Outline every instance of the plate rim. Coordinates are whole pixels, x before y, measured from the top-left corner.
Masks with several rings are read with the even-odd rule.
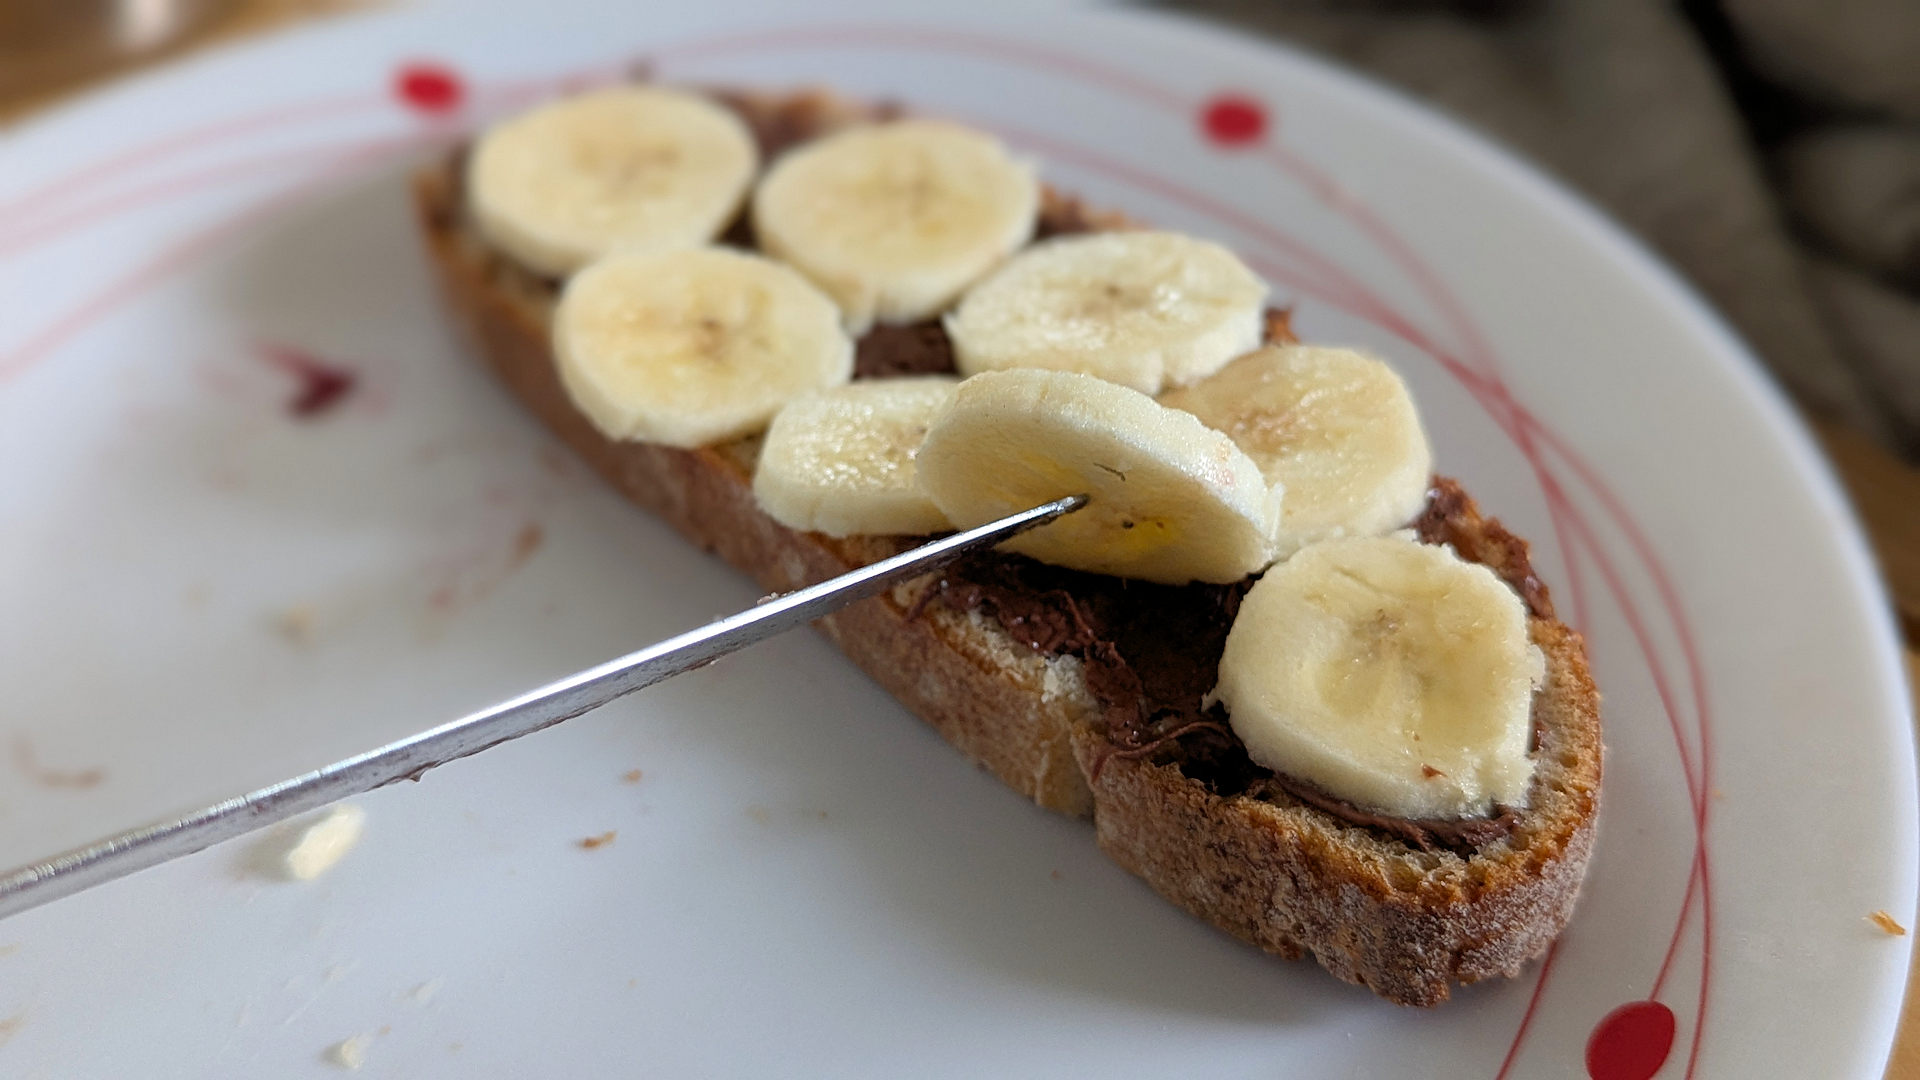
[[[1846,611],[1865,618],[1873,646],[1870,662],[1877,675],[1876,694],[1894,711],[1895,741],[1906,747],[1906,768],[1898,770],[1895,798],[1912,812],[1920,798],[1913,693],[1897,627],[1878,566],[1857,513],[1809,427],[1745,341],[1691,283],[1646,244],[1573,187],[1457,117],[1371,75],[1352,70],[1294,44],[1238,31],[1191,14],[1133,8],[1073,8],[1045,11],[1020,20],[1029,24],[1066,17],[1172,25],[1214,47],[1252,54],[1277,53],[1341,90],[1412,124],[1437,130],[1449,145],[1518,190],[1527,191],[1601,253],[1618,262],[1656,299],[1665,302],[1709,347],[1713,362],[1734,381],[1770,436],[1784,450],[1793,481],[1821,513],[1847,579]],[[189,83],[235,57],[279,50],[299,52],[326,38],[368,35],[376,23],[435,25],[451,14],[435,4],[418,7],[358,11],[263,36],[222,43],[173,62],[133,74],[29,114],[0,131],[0,148],[14,148],[24,134],[84,120],[94,110],[115,107],[171,82]],[[1881,1026],[1882,1060],[1890,1053],[1904,998],[1904,976],[1897,993],[1880,995],[1890,1006]],[[1920,884],[1920,843],[1909,843],[1900,854],[1909,898]],[[980,19],[916,14],[911,23],[940,26],[977,24]],[[756,25],[811,25],[819,18],[760,19]],[[1911,823],[1901,826],[1910,840],[1917,830]],[[1910,937],[1899,944],[1910,953]]]

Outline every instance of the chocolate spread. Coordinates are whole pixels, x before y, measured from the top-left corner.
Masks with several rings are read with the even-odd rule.
[[[855,379],[955,373],[956,369],[952,345],[940,321],[932,319],[901,326],[875,325],[856,342]],[[1290,311],[1271,307],[1264,315],[1265,339],[1269,342],[1290,342],[1294,340],[1289,325]]]
[[[1036,241],[1093,231],[1125,227],[1130,223],[1123,215],[1109,211],[1097,211],[1090,208],[1079,197],[1066,195],[1047,189],[1043,195],[1034,235]]]
[[[1463,488],[1452,479],[1436,477],[1430,488],[1427,506],[1412,526],[1423,543],[1451,545],[1464,560],[1486,566],[1519,594],[1533,617],[1552,619],[1554,610],[1548,591],[1531,566],[1528,542],[1498,526],[1463,534],[1456,526],[1471,503]]]
[[[883,378],[913,375],[949,374],[955,373],[955,361],[950,341],[938,319],[902,326],[875,325],[856,342],[854,379]]]
[[[762,160],[770,162],[788,150],[856,120],[878,122],[899,118],[905,110],[897,102],[882,102],[867,106],[852,105],[823,90],[805,90],[797,93],[772,95],[715,88],[704,92],[737,114],[747,126],[757,145]]]

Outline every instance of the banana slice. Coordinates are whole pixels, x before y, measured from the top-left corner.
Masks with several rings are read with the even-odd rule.
[[[1422,510],[1430,480],[1431,450],[1409,391],[1395,371],[1379,360],[1353,350],[1292,345],[1261,348],[1197,383],[1162,394],[1161,403],[1193,414],[1208,426],[1225,433],[1258,464],[1270,483],[1284,487],[1285,497],[1277,540],[1282,557],[1310,543],[1346,536],[1380,535],[1406,525]]]
[[[832,535],[917,535],[950,529],[950,522],[919,486],[914,459],[933,419],[952,399],[959,381],[942,375],[858,382],[794,399],[775,417],[766,434],[752,485],[762,509],[787,527]]]
[[[1031,167],[1010,157],[998,139],[942,121],[910,120],[855,128],[815,141],[780,158],[756,190],[751,211],[761,249],[798,267],[839,301],[851,332],[861,333],[876,320],[893,323],[914,322],[944,310],[960,292],[1030,238],[1038,213],[1039,183]]]
[[[699,246],[713,240],[737,213],[758,166],[757,146],[744,122],[730,110],[697,95],[657,88],[629,86],[590,93],[551,104],[502,123],[479,139],[467,168],[467,200],[483,236],[526,266],[552,276],[565,276],[596,257],[615,251],[655,251]]]
[[[1396,536],[1336,540],[1310,546],[1268,572],[1245,597],[1226,641],[1215,692],[1253,760],[1365,808],[1410,819],[1449,819],[1488,813],[1495,804],[1524,807],[1533,767],[1528,751],[1532,694],[1544,677],[1544,655],[1529,641],[1527,616],[1519,596],[1486,568],[1460,559],[1451,549]]]
[[[553,341],[561,380],[577,406],[608,438],[694,447],[759,431],[787,401],[804,393],[845,383],[852,376],[853,344],[841,328],[834,303],[793,270],[768,259],[719,247],[667,252],[610,255],[586,267],[568,281],[555,311]]]
[[[970,291],[945,321],[961,374],[1024,367],[1082,372],[1150,394],[1205,377],[1260,343],[1267,286],[1235,256],[1222,246],[1180,234],[1148,231],[1123,231],[1068,237],[1037,244],[1013,258]]]
[[[1270,537],[1278,504],[1253,462],[1226,438],[1185,413],[1165,408],[1139,392],[1083,374],[1028,369],[986,373],[962,381],[950,406],[933,423],[917,459],[922,485],[954,526],[969,527],[1073,493],[1090,495],[1089,506],[1007,542],[1005,548],[1065,567],[1166,583],[1237,581],[1271,562]]]

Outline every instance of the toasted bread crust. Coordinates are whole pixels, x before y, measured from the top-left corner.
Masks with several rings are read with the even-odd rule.
[[[1421,852],[1288,800],[1219,797],[1172,766],[1109,758],[1093,783],[1097,834],[1103,850],[1182,908],[1263,949],[1293,958],[1308,950],[1331,973],[1403,1004],[1432,1005],[1448,999],[1451,984],[1517,974],[1526,961],[1542,952],[1569,920],[1593,842],[1600,772],[1598,701],[1578,635],[1557,621],[1532,619],[1532,637],[1547,655],[1548,681],[1536,696],[1537,772],[1531,803],[1511,835],[1464,858],[1451,852]],[[1108,744],[1090,728],[1075,734],[1076,751],[1089,772]]]
[[[1566,926],[1591,849],[1601,770],[1598,700],[1579,635],[1548,616],[1531,619],[1533,638],[1547,656],[1549,679],[1534,701],[1538,767],[1529,806],[1511,835],[1465,858],[1450,852],[1422,852],[1286,799],[1222,798],[1172,766],[1109,758],[1088,782],[1108,746],[1091,722],[1096,712],[1074,659],[1039,657],[981,616],[914,604],[928,584],[923,579],[820,620],[821,629],[868,675],[969,757],[1045,808],[1095,818],[1101,848],[1181,907],[1252,944],[1290,958],[1310,951],[1329,972],[1401,1004],[1432,1005],[1447,999],[1452,984],[1516,973]],[[418,173],[414,190],[421,224],[445,300],[470,346],[531,411],[617,489],[770,590],[784,590],[825,579],[903,549],[899,538],[836,539],[788,530],[759,511],[749,487],[756,439],[690,451],[607,440],[573,407],[558,378],[547,341],[552,292],[486,248],[460,220],[455,172],[442,166]],[[1485,547],[1492,562],[1524,556],[1524,545],[1467,502],[1450,508],[1461,549]],[[749,104],[782,99],[734,97]]]

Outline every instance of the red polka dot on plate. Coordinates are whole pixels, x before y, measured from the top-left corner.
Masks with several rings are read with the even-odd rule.
[[[1224,94],[1207,101],[1201,112],[1201,126],[1208,139],[1221,146],[1239,146],[1257,141],[1266,131],[1268,120],[1266,108],[1257,101],[1238,95]]]
[[[1671,1050],[1676,1030],[1676,1019],[1668,1007],[1656,1001],[1638,1001],[1623,1005],[1608,1013],[1593,1030],[1586,1047],[1585,1059],[1588,1073],[1592,1080],[1649,1080],[1664,1064]]]
[[[414,63],[402,67],[395,73],[394,92],[403,103],[419,112],[435,114],[449,112],[460,107],[465,97],[465,84],[458,73],[442,65],[430,63]]]

